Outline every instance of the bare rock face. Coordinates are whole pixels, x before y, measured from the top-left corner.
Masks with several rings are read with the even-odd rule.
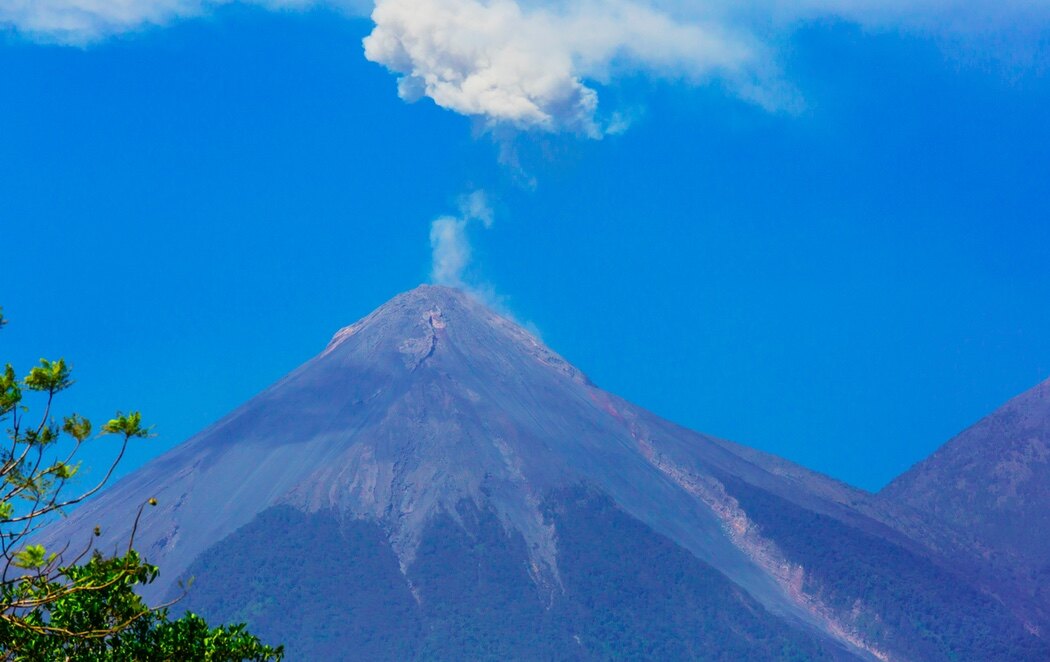
[[[283,640],[298,659],[605,659],[620,654],[648,659],[1039,659],[1050,647],[966,576],[968,568],[952,561],[953,538],[945,532],[933,544],[912,534],[926,529],[922,515],[770,456],[680,428],[595,387],[583,374],[520,327],[455,289],[423,286],[399,296],[335,335],[323,352],[206,430],[124,479],[41,536],[52,547],[101,525],[103,549],[126,542],[135,507],[151,495],[161,502],[140,524],[135,546],[163,571],[146,596],[156,599],[172,596],[179,577],[197,577],[184,604],[216,620],[248,620],[255,630]]]

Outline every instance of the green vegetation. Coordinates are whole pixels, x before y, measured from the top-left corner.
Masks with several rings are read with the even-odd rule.
[[[199,556],[186,572],[195,579],[192,589],[178,605],[221,622],[249,622],[252,631],[267,640],[285,642],[289,660],[412,660],[422,631],[417,604],[382,530],[374,522],[362,520],[338,520],[332,512],[304,513],[287,505],[270,508]]]
[[[427,526],[409,570],[409,577],[421,599],[422,618],[427,625],[417,658],[423,660],[467,659],[494,661],[513,659],[525,660],[587,659],[572,638],[572,625],[561,618],[560,605],[571,598],[551,586],[541,589],[530,575],[526,543],[520,533],[508,531],[491,509],[479,509],[471,500],[459,502],[456,513],[437,516]]]
[[[831,517],[809,511],[775,495],[738,480],[724,478],[725,487],[760,528],[763,535],[775,541],[785,557],[805,568],[804,591],[821,599],[855,627],[867,639],[903,658],[929,660],[1018,660],[1050,659],[1050,646],[1028,633],[1000,602],[984,594],[931,559],[878,536],[869,534]]]
[[[87,498],[105,486],[132,439],[151,437],[138,412],[117,415],[101,427],[101,436],[116,436],[121,443],[116,458],[99,482],[71,497],[67,492],[81,468],[76,456],[92,438],[92,422],[74,412],[58,423],[52,414],[56,396],[74,384],[66,361],[43,359],[22,378],[8,363],[0,377],[0,423],[6,423],[8,440],[0,450],[0,564],[0,659],[37,661],[64,660],[120,661],[203,660],[218,662],[241,660],[280,660],[284,650],[263,645],[241,625],[211,628],[194,613],[170,620],[166,606],[151,609],[133,590],[156,579],[158,569],[142,560],[133,548],[134,532],[145,506],[157,504],[155,498],[146,499],[139,508],[125,554],[106,558],[89,544],[69,556],[67,547],[56,552],[30,542],[33,535],[65,509]],[[30,420],[26,394],[37,394],[44,403],[41,417]],[[0,308],[0,327],[6,323]]]
[[[536,583],[531,572],[527,544],[519,533],[507,530],[496,513],[464,499],[453,512],[434,516],[423,530],[412,560],[403,575],[385,534],[375,522],[340,518],[333,512],[304,513],[288,506],[273,507],[201,555],[188,570],[197,580],[183,605],[220,620],[244,620],[259,635],[288,642],[290,659],[542,661],[559,660],[827,660],[836,658],[814,634],[786,625],[719,572],[626,513],[601,493],[583,487],[550,495],[545,510],[558,538],[558,577]],[[338,614],[338,628],[326,627]]]
[[[790,660],[794,661],[829,660],[836,657],[813,635],[784,623],[721,573],[619,508],[608,496],[582,486],[564,492],[548,502],[548,512],[558,531],[559,563],[566,592],[579,598],[566,606],[565,619],[576,624],[576,636],[593,658],[605,660]]]

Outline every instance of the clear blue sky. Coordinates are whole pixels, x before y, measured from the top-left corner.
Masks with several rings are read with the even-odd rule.
[[[11,27],[0,33],[0,232],[4,253],[0,300],[11,323],[0,336],[3,357],[23,370],[41,356],[69,358],[79,380],[65,404],[100,419],[118,408],[140,408],[160,435],[132,453],[124,472],[185,439],[319,351],[334,331],[430,276],[429,224],[470,191],[484,189],[495,212],[492,227],[468,226],[474,254],[464,279],[494,288],[518,318],[534,324],[548,343],[602,386],[679,423],[775,453],[859,486],[874,490],[1006,399],[1050,376],[1050,78],[1043,53],[1001,57],[917,30],[869,29],[847,20],[808,21],[770,39],[789,92],[776,109],[749,102],[733,83],[651,75],[643,69],[588,81],[602,105],[633,118],[628,129],[596,138],[580,125],[525,130],[513,140],[517,166],[499,162],[499,146],[484,124],[424,99],[411,105],[398,98],[393,75],[360,52],[373,22],[329,11],[277,12],[235,6],[201,17],[68,45]]]

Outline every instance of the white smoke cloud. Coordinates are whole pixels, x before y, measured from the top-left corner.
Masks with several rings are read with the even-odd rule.
[[[744,35],[736,34],[722,26],[678,23],[665,13],[631,0],[581,1],[555,7],[541,6],[526,8],[514,0],[378,0],[371,17],[377,26],[364,42],[366,57],[399,74],[399,94],[409,101],[425,96],[444,108],[482,119],[487,125],[509,125],[518,129],[567,130],[598,137],[603,130],[596,118],[598,95],[584,80],[607,82],[616,74],[635,71],[698,81],[714,75],[739,83],[739,90],[750,97],[761,49]]]
[[[593,137],[625,129],[623,115],[599,112],[598,84],[610,84],[627,73],[674,79],[696,84],[716,80],[733,94],[771,109],[795,107],[798,98],[778,75],[775,44],[781,43],[802,24],[831,18],[856,23],[870,29],[903,30],[953,40],[983,41],[998,53],[1011,51],[1011,42],[1028,41],[1020,48],[1045,48],[1045,35],[1050,23],[1049,0],[0,0],[0,27],[43,41],[84,45],[110,36],[206,14],[224,5],[239,3],[284,10],[324,6],[361,16],[371,14],[375,27],[364,43],[366,57],[399,75],[398,93],[407,100],[428,97],[440,106],[477,119],[485,129],[567,131]]]
[[[486,228],[492,227],[494,216],[484,191],[479,190],[461,198],[458,216],[443,216],[436,219],[431,223],[430,238],[432,253],[431,281],[436,284],[468,289],[465,280],[465,273],[470,263],[472,251],[468,235],[468,226],[479,223]]]
[[[1050,26],[1050,3],[1046,0],[435,0],[377,0],[372,16],[376,28],[365,40],[365,56],[399,75],[398,92],[408,102],[427,96],[439,106],[480,120],[485,128],[574,132],[592,137],[623,131],[627,124],[615,112],[602,119],[594,83],[610,83],[623,74],[638,73],[696,84],[715,79],[733,94],[771,110],[798,108],[799,95],[780,77],[773,47],[803,23],[833,18],[875,29],[896,29],[951,37],[996,34],[995,50],[1003,50],[1003,29],[1031,30]]]

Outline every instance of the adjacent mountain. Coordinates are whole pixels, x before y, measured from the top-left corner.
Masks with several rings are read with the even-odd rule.
[[[602,390],[522,328],[454,289],[424,286],[398,296],[335,336],[322,353],[197,436],[138,470],[46,532],[41,542],[55,546],[101,525],[103,549],[126,544],[135,507],[149,496],[161,501],[139,524],[134,545],[163,570],[148,596],[157,601],[182,595],[176,579],[195,579],[180,604],[215,621],[249,621],[253,632],[287,645],[292,660],[1046,660],[1050,647],[1001,596],[973,578],[976,560],[955,554],[957,533],[909,507],[881,499],[765,454],[683,429]]]
[[[944,445],[932,455],[889,484],[879,495],[888,501],[908,506],[956,530],[966,545],[1028,597],[1036,611],[1032,619],[1046,629],[1050,607],[1050,379],[1015,398]]]

